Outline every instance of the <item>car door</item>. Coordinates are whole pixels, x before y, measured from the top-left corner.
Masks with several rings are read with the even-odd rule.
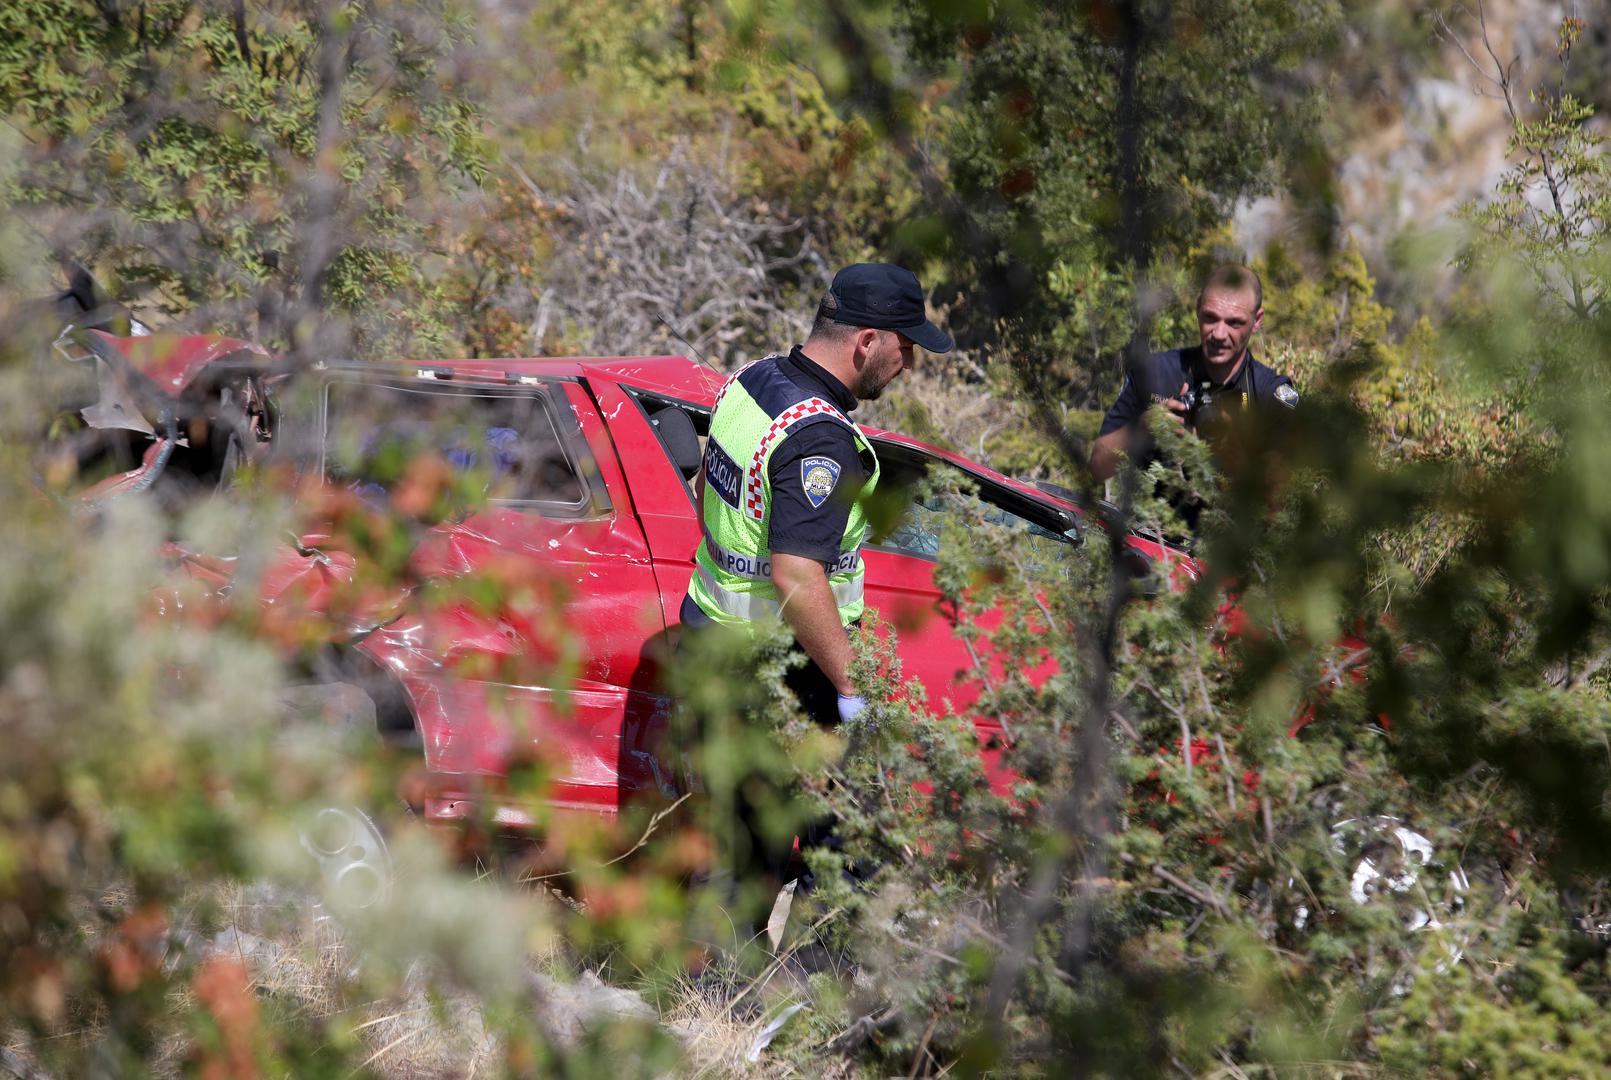
[[[601,379],[591,379],[587,385],[607,422],[633,501],[634,511],[645,532],[668,626],[678,623],[678,611],[694,570],[693,560],[701,535],[693,483],[699,468],[699,444],[708,431],[710,407],[682,401]],[[686,445],[678,451],[679,435],[683,443],[693,440],[692,458]]]
[[[978,699],[981,675],[976,659],[956,632],[959,613],[943,599],[934,578],[948,523],[977,528],[979,524],[1023,534],[1049,556],[1049,564],[1071,555],[1081,541],[1074,517],[1064,509],[1042,502],[980,472],[966,471],[943,457],[903,443],[877,442],[882,474],[875,516],[881,519],[862,556],[867,562],[868,603],[901,633],[902,659],[908,672],[924,682],[932,701],[943,701],[964,712]],[[922,496],[920,480],[942,474],[971,488],[966,495]],[[975,616],[985,631],[1000,623],[999,610]],[[984,725],[992,724],[992,717],[980,717]]]
[[[883,472],[888,531],[864,548],[868,604],[898,631],[905,673],[923,684],[931,703],[965,712],[977,700],[981,687],[973,658],[956,632],[955,613],[944,604],[934,580],[940,541],[939,510],[912,505],[918,481],[934,468],[954,468],[942,457],[901,443],[875,438]],[[589,383],[611,425],[649,542],[657,576],[666,599],[668,624],[673,623],[693,569],[692,558],[700,537],[692,486],[699,456],[676,453],[673,430],[684,426],[700,439],[708,429],[710,407],[677,400],[639,389]],[[1073,548],[1072,516],[978,473],[973,476],[979,495],[994,518],[1014,526],[1037,531],[1039,541]],[[987,630],[1000,621],[1000,612],[986,612],[981,621]],[[987,733],[1000,729],[994,717],[978,718]]]
[[[355,370],[332,373],[321,395],[323,472],[379,509],[416,512],[422,474],[472,497],[479,508],[427,527],[407,563],[416,602],[365,639],[362,649],[400,678],[410,696],[429,769],[439,775],[426,811],[436,819],[468,816],[483,802],[506,825],[530,824],[534,795],[561,807],[611,812],[637,787],[654,782],[652,765],[639,758],[668,707],[648,682],[645,645],[664,633],[664,623],[646,545],[608,438],[592,402],[574,380],[523,377],[513,384],[465,380],[437,367],[411,378]],[[507,791],[504,778],[514,772],[545,777],[543,790]]]
[[[883,520],[866,548],[868,603],[898,630],[904,674],[923,683],[932,705],[971,715],[986,748],[996,745],[1003,728],[1000,718],[974,708],[987,681],[1003,678],[1008,667],[990,646],[989,633],[1001,625],[1004,615],[998,608],[963,616],[943,597],[934,579],[949,522],[972,529],[982,525],[1004,529],[1030,546],[1051,573],[1061,559],[1076,557],[1082,537],[1072,514],[979,472],[965,470],[941,456],[907,444],[874,439],[883,472],[875,516]],[[931,497],[922,495],[922,480],[947,471],[973,488],[971,493]],[[964,616],[985,632],[971,648],[957,630]],[[1048,655],[1026,672],[1036,682],[1050,676],[1055,669]],[[987,749],[986,759],[998,788],[1011,779],[994,767],[994,753]]]

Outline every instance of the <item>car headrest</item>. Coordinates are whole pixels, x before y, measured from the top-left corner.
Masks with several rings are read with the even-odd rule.
[[[692,479],[702,465],[702,455],[696,430],[690,417],[681,409],[675,406],[666,406],[651,414],[650,419],[656,429],[663,444],[685,479]]]

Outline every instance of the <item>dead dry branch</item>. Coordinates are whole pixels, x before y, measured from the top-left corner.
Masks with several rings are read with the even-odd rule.
[[[803,339],[818,295],[826,288],[832,272],[801,219],[780,219],[764,203],[742,196],[725,150],[706,160],[688,142],[680,142],[651,173],[625,169],[601,175],[571,161],[559,169],[562,188],[546,190],[523,172],[518,174],[541,202],[559,210],[553,254],[543,273],[544,284],[530,307],[530,334],[535,352],[551,351],[545,343],[556,336],[597,355],[690,352],[723,369]]]

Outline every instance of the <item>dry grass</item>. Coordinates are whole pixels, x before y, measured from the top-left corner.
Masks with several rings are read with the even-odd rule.
[[[499,1049],[497,1038],[486,1031],[478,1005],[470,995],[434,990],[424,972],[411,969],[397,994],[378,996],[365,992],[359,958],[338,921],[317,904],[255,886],[235,890],[227,906],[231,926],[216,938],[214,947],[233,952],[246,968],[259,997],[272,997],[296,1013],[318,1022],[346,1016],[369,1052],[362,1065],[384,1076],[421,1080],[473,1076]]]
[[[353,1063],[378,1075],[406,1080],[430,1080],[498,1074],[504,1066],[502,1037],[485,1023],[479,1000],[470,993],[446,988],[419,964],[391,983],[376,981],[343,925],[309,895],[275,885],[225,886],[208,906],[221,915],[222,930],[203,936],[184,924],[204,905],[182,905],[174,911],[172,964],[200,950],[232,957],[243,966],[257,999],[281,1019],[348,1028],[363,1046]],[[551,953],[527,957],[528,979],[537,1003],[539,1025],[562,1043],[577,1038],[584,1027],[618,1018],[652,1023],[678,1039],[685,1052],[681,1075],[712,1079],[800,1076],[798,1056],[756,1048],[758,1041],[786,1040],[809,1017],[809,995],[796,958],[797,945],[785,946],[757,975],[729,954],[717,953],[703,972],[683,977],[671,994],[672,1005],[658,1015],[635,990],[605,984],[589,971],[568,982],[545,975],[568,968],[559,943]],[[192,1049],[187,1039],[174,1036],[161,1048],[153,1075],[178,1076],[185,1072]],[[27,1037],[20,1032],[7,1035],[0,1071],[30,1064]],[[94,1043],[99,1027],[92,1016],[56,1037]],[[812,1076],[840,1075],[849,1064],[833,1058]],[[793,1005],[797,1012],[764,1039],[769,1024]],[[116,912],[128,899],[109,893],[102,905]],[[178,1009],[192,1004],[188,990],[179,990],[173,1002]],[[775,922],[779,937],[789,908],[780,902]]]
[[[679,988],[676,1003],[664,1018],[669,1028],[683,1038],[687,1054],[688,1075],[698,1078],[756,1077],[769,1075],[763,1064],[751,1065],[743,1059],[759,1033],[761,1020],[735,1019],[732,1007],[733,989],[731,984],[712,984],[705,981],[685,980]]]
[[[696,978],[683,979],[677,999],[663,1021],[685,1041],[690,1075],[701,1080],[743,1077],[794,1077],[802,1075],[800,1057],[767,1049],[806,1023],[813,1004],[805,969],[832,964],[822,956],[810,955],[818,928],[839,914],[830,911],[809,927],[788,923],[793,896],[792,883],[779,894],[766,934],[771,959],[758,974],[746,971],[730,958],[718,958]],[[812,1060],[809,1075],[814,1078],[846,1076],[854,1072],[849,1060],[830,1055]],[[853,979],[851,971],[833,969],[832,974],[846,985]]]
[[[484,1025],[477,1001],[469,995],[441,991],[423,972],[411,971],[398,994],[364,998],[358,960],[338,923],[312,904],[289,920],[281,899],[242,890],[230,907],[232,927],[217,939],[221,947],[236,949],[260,996],[273,996],[313,1020],[346,1016],[370,1052],[364,1066],[381,1075],[406,1080],[474,1077],[501,1060],[502,1041]],[[800,1000],[801,980],[787,969],[787,952],[757,977],[745,977],[735,968],[707,968],[700,978],[683,978],[669,1010],[656,1017],[635,992],[605,985],[589,972],[570,983],[561,983],[541,973],[565,966],[558,955],[532,956],[528,962],[546,1028],[563,1040],[599,1016],[652,1017],[685,1046],[687,1075],[715,1078],[797,1075],[793,1066],[764,1054],[755,1064],[745,1060],[767,1023],[782,1006]]]

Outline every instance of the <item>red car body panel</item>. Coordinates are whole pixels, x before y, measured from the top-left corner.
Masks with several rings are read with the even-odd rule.
[[[267,361],[271,354],[261,346],[243,340],[214,336],[181,336],[166,334],[132,337],[119,337],[93,330],[88,332],[111,344],[125,356],[133,367],[149,377],[169,393],[177,393],[193,382],[202,371],[219,360],[244,353],[254,354]]]
[[[367,616],[384,624],[367,628],[358,648],[394,678],[407,695],[430,777],[426,816],[446,821],[484,814],[500,825],[525,826],[535,821],[535,806],[507,796],[505,777],[529,767],[545,777],[552,807],[612,814],[637,793],[670,791],[672,764],[654,755],[672,710],[659,681],[701,533],[692,489],[669,455],[637,394],[710,410],[723,377],[682,357],[551,360],[512,359],[343,366],[342,379],[418,379],[418,386],[482,384],[517,394],[524,385],[569,409],[595,470],[595,508],[580,517],[563,519],[495,505],[429,531],[413,553],[410,570],[421,581],[492,572],[503,598],[494,612],[458,600],[415,612],[401,595],[374,600],[365,611],[343,611],[350,631]],[[931,559],[871,547],[865,551],[868,604],[899,631],[905,676],[925,686],[930,704],[966,712],[981,692],[973,661],[940,603]],[[257,601],[292,618],[329,613],[337,588],[354,577],[352,555],[319,549],[321,534],[311,534],[298,551],[288,545],[258,583]],[[253,347],[226,339],[180,339],[162,352],[162,339],[116,339],[115,344],[164,386],[180,392],[206,365]],[[1070,504],[941,449],[869,428],[867,434],[929,459],[947,462],[983,481],[1066,515]],[[190,574],[219,585],[232,580],[232,560],[181,553]],[[1196,573],[1189,558],[1153,542],[1131,537],[1130,545],[1178,573]],[[1011,783],[988,748],[1001,724],[989,716],[975,718],[997,789]],[[1031,674],[1038,682],[1054,670],[1049,659]],[[115,485],[130,487],[140,469]]]

